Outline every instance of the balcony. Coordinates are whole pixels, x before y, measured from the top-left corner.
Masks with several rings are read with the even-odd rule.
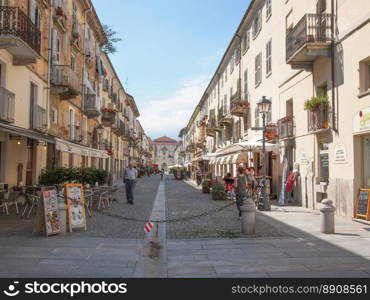
[[[233,118],[231,114],[230,113],[229,109],[226,107],[220,109],[218,114],[219,122],[219,126],[231,126],[233,122]]]
[[[10,123],[14,123],[15,121],[15,94],[2,87],[0,87],[0,121]]]
[[[112,127],[116,122],[117,114],[116,110],[109,108],[102,108],[101,113],[102,111],[102,122],[103,126],[108,127]]]
[[[311,132],[318,132],[329,129],[331,125],[330,124],[330,119],[331,113],[330,106],[327,104],[320,104],[315,108],[311,110],[308,110],[308,131]]]
[[[217,132],[221,132],[222,130],[222,128],[220,128],[216,120],[216,118],[211,118],[208,123],[206,129],[206,135],[210,137],[215,137]]]
[[[43,108],[37,105],[33,111],[33,113],[32,118],[33,116],[32,123],[32,129],[42,133],[45,133],[47,130],[48,125],[47,120],[47,116],[46,109]]]
[[[303,68],[311,65],[315,59],[321,56],[330,56],[331,34],[331,14],[325,14],[320,15],[316,14],[306,14],[297,24],[292,31],[287,34],[286,41],[286,62],[296,69]]]
[[[100,108],[101,106],[100,97],[95,94],[85,94],[84,103],[84,111],[85,115],[89,118],[95,118],[100,116],[101,114]]]
[[[5,49],[11,53],[13,57],[13,64],[21,66],[36,63],[37,59],[40,58],[41,42],[41,33],[26,14],[19,7],[14,7],[0,6],[0,48]]]
[[[236,94],[231,97],[230,102],[230,114],[234,116],[240,117],[244,117],[248,111],[249,107],[249,102],[241,99],[240,94],[238,91]]]
[[[278,121],[277,125],[278,127],[278,131],[279,139],[283,139],[290,138],[294,137],[294,117],[290,116],[286,116]]]
[[[112,126],[111,131],[117,135],[118,136],[123,136],[125,133],[126,127],[124,123],[120,120],[116,120],[118,121]]]
[[[70,65],[53,65],[51,71],[51,85],[52,85],[51,89],[52,93],[59,94],[62,100],[68,100],[76,97],[81,91],[80,86],[81,86],[77,75],[72,69]]]

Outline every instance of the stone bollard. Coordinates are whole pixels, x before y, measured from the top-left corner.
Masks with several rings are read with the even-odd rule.
[[[333,206],[333,202],[332,200],[324,199],[321,203],[320,211],[321,213],[321,233],[328,234],[334,234],[335,232],[335,212],[336,208]]]
[[[66,234],[67,230],[67,206],[65,202],[60,200],[58,202],[59,215],[60,221],[60,228],[61,234]]]
[[[240,207],[242,214],[241,231],[242,235],[255,235],[256,221],[256,208],[254,203],[252,199],[251,198],[247,198],[244,202],[242,206]]]

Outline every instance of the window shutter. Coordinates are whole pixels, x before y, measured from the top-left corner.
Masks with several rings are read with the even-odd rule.
[[[58,38],[56,29],[52,29],[52,63],[53,65],[57,65],[58,63],[58,51],[57,49],[58,45],[57,36]]]
[[[35,0],[29,0],[29,16],[32,22],[32,23],[36,24],[36,5]]]

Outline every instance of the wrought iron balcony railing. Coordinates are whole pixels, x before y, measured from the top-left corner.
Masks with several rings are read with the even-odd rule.
[[[279,139],[283,139],[293,137],[294,135],[294,117],[290,116],[288,116],[281,119],[277,122]]]
[[[53,89],[56,93],[60,94],[61,98],[64,100],[70,99],[76,97],[80,93],[81,89],[81,85],[78,78],[77,74],[73,71],[70,65],[53,65],[51,69],[51,84],[53,85]]]
[[[287,63],[294,62],[294,60],[313,60],[316,54],[313,52],[306,56],[298,51],[308,45],[315,45],[316,48],[321,45],[328,45],[331,41],[331,14],[306,14],[296,25],[291,32],[288,33],[286,39],[286,57]]]
[[[31,20],[23,11],[22,9],[18,7],[0,6],[0,47],[8,49],[14,55],[14,64],[21,65],[35,62],[40,55],[41,47],[41,32]],[[21,44],[16,42],[21,41]]]
[[[101,113],[100,108],[101,110],[101,104],[100,97],[95,94],[85,94],[84,103],[84,111],[85,115],[89,118],[92,118],[99,117]]]
[[[319,131],[323,130],[328,129],[331,127],[330,121],[331,119],[331,109],[329,104],[318,104],[314,109],[310,110],[308,110],[308,131],[311,132]]]
[[[14,123],[15,121],[15,94],[7,90],[6,88],[0,87],[0,121],[1,121],[9,123]]]

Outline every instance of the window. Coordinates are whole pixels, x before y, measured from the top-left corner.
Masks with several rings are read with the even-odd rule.
[[[271,73],[272,71],[272,40],[269,40],[269,41],[266,46],[266,73],[267,75]]]
[[[232,74],[234,70],[234,67],[235,55],[233,54],[230,60],[230,74]]]
[[[320,166],[320,182],[323,182],[328,183],[329,181],[329,145],[327,144],[320,143],[319,146],[319,150],[320,160],[319,158]]]
[[[70,135],[70,139],[73,140],[76,138],[75,133],[75,114],[74,110],[70,108],[69,111],[69,119]]]
[[[51,113],[50,120],[52,124],[56,125],[58,122],[58,110],[55,108],[51,108]]]
[[[76,56],[73,52],[71,55],[71,68],[73,72],[76,72],[77,69],[76,64]]]
[[[360,73],[360,93],[362,93],[370,91],[370,57],[360,62],[359,71],[360,69],[359,75]]]
[[[261,8],[256,15],[256,16],[253,22],[253,38],[256,38],[260,31],[261,31],[262,27],[262,13]]]
[[[238,65],[240,63],[241,55],[240,56],[241,52],[240,54],[241,50],[241,45],[240,42],[235,50],[235,64]]]
[[[266,20],[269,20],[270,16],[271,18],[272,12],[272,0],[266,0]]]
[[[54,65],[58,65],[60,60],[61,45],[61,41],[57,30],[53,29],[52,34],[52,62]]]
[[[224,75],[225,73],[225,83],[227,83],[227,67],[226,67],[225,71]]]
[[[262,67],[261,63],[262,57],[262,53],[259,53],[255,58],[255,84],[256,86],[260,84],[262,80]]]
[[[88,129],[87,122],[87,117],[85,116],[83,116],[82,123],[82,140],[83,144],[85,144],[86,145],[88,141],[87,136],[87,127]]]
[[[260,125],[260,116],[259,109],[257,108],[255,108],[255,127],[259,127]]]
[[[293,29],[293,11],[290,11],[286,17],[286,32],[288,33],[292,31]]]
[[[248,100],[249,96],[248,98],[248,71],[247,68],[244,72],[244,100]]]
[[[326,4],[326,0],[318,0],[316,4],[316,10],[317,14],[321,14],[325,13],[327,5]]]
[[[35,24],[38,29],[40,29],[41,25],[41,10],[37,7],[36,0],[30,0],[29,3],[29,16],[33,24]]]

